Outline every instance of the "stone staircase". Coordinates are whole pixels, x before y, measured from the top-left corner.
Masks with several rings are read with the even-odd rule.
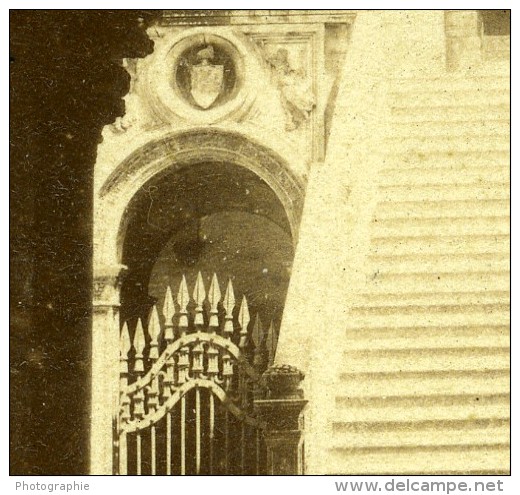
[[[330,474],[469,474],[509,472],[510,359],[509,324],[509,241],[510,219],[509,196],[509,125],[510,113],[508,64],[494,64],[492,73],[485,69],[472,73],[448,73],[430,78],[394,80],[388,92],[389,120],[381,148],[378,181],[379,198],[370,227],[370,245],[366,263],[366,284],[350,314],[341,369],[337,382],[328,453]]]

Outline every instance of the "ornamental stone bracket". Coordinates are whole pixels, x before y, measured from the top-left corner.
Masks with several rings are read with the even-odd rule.
[[[267,448],[267,474],[272,475],[299,475],[304,474],[304,424],[303,411],[308,401],[303,398],[303,391],[299,388],[304,376],[296,367],[283,365],[270,367],[263,375],[263,379],[266,386],[263,397],[257,397],[254,402],[255,411],[266,424],[264,435]]]
[[[126,272],[126,267],[123,265],[114,265],[116,266],[102,267],[95,269],[93,280],[93,303],[94,309],[100,309],[108,307],[118,307],[120,303],[119,295],[121,286]]]

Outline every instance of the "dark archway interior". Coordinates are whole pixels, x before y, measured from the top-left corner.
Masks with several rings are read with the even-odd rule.
[[[123,247],[122,261],[129,268],[121,293],[121,321],[128,321],[131,333],[138,318],[147,319],[152,304],[156,303],[162,308],[166,286],[170,284],[175,295],[183,273],[187,276],[189,291],[192,291],[198,271],[202,272],[207,290],[212,273],[217,273],[223,294],[228,277],[232,277],[237,299],[246,294],[252,315],[258,313],[265,325],[272,320],[276,323],[280,320],[288,285],[293,254],[293,245],[290,227],[284,208],[275,193],[266,183],[250,170],[228,163],[203,163],[165,172],[155,177],[142,187],[129,204],[126,214],[126,229]]]

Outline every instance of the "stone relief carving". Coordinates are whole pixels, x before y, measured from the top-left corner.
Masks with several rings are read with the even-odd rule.
[[[199,30],[182,33],[160,33],[164,36],[155,37],[155,50],[149,57],[141,60],[124,60],[124,66],[131,76],[129,93],[125,97],[126,114],[106,128],[105,135],[131,141],[142,132],[158,133],[163,129],[204,125],[246,125],[259,128],[269,143],[285,141],[302,152],[305,160],[318,156],[320,115],[319,92],[313,61],[320,50],[317,44],[315,32],[306,28],[305,32],[286,33],[281,30],[269,32],[262,29],[255,32],[243,28],[223,29],[208,27],[203,31]]]
[[[299,128],[304,121],[308,120],[316,104],[310,85],[302,71],[292,67],[289,58],[289,53],[287,49],[283,48],[278,48],[277,52],[266,55],[266,61],[270,67],[273,80],[279,91],[282,105],[287,118],[286,125],[286,130],[291,131]]]

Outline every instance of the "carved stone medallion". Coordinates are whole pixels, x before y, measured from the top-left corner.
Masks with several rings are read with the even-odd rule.
[[[239,82],[235,65],[232,55],[224,46],[216,44],[203,44],[197,43],[184,50],[179,57],[175,66],[174,83],[178,91],[186,102],[195,108],[201,110],[208,110],[220,106],[233,98],[237,91]]]

